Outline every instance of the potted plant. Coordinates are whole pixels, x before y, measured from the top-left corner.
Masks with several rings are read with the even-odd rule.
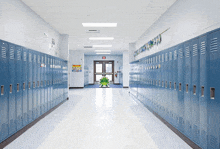
[[[109,87],[109,79],[106,77],[102,77],[100,80],[100,86],[98,87]]]

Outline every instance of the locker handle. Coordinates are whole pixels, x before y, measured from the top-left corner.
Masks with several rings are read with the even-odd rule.
[[[23,83],[23,90],[25,90],[25,83]]]
[[[193,85],[193,95],[196,95],[196,85]]]
[[[179,83],[179,91],[181,91],[181,83]]]
[[[204,97],[204,86],[202,86],[201,89],[201,96]]]
[[[176,82],[174,82],[174,90],[176,90]]]
[[[186,84],[186,93],[188,93],[188,84]]]
[[[4,85],[2,85],[1,88],[1,95],[4,95]]]
[[[12,93],[12,84],[10,84],[10,93]]]
[[[215,99],[215,88],[211,87],[210,90],[210,97],[211,99]]]
[[[19,82],[17,85],[17,92],[19,92]]]

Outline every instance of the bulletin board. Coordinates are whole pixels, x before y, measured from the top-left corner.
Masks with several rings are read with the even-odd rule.
[[[82,69],[81,65],[72,65],[72,72],[82,72]]]

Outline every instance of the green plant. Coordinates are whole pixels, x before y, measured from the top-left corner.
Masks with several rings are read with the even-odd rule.
[[[105,77],[101,78],[100,81],[101,86],[102,88],[105,84],[105,86],[109,85],[109,79]]]

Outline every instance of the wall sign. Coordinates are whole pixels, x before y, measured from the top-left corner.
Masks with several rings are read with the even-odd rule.
[[[106,56],[102,56],[102,59],[106,59]]]
[[[81,65],[72,65],[72,72],[82,72],[82,69]]]

